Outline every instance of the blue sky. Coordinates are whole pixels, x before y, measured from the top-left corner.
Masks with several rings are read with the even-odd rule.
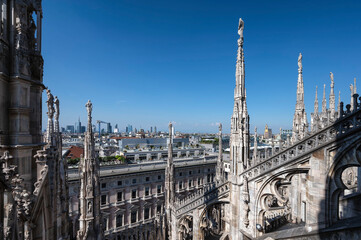
[[[242,17],[245,23],[244,29],[247,100],[252,130],[256,125],[262,132],[266,123],[277,133],[279,128],[287,129],[291,127],[296,99],[297,73],[297,59],[300,51],[303,55],[303,66],[306,108],[308,115],[313,111],[315,85],[319,86],[318,96],[322,98],[322,85],[326,83],[327,98],[329,91],[329,71],[334,73],[336,94],[341,89],[341,99],[348,103],[350,98],[349,87],[355,76],[361,89],[361,1],[353,1],[190,1],[96,0],[45,0],[43,4],[43,23],[42,52],[44,59],[44,82],[61,101],[61,126],[72,124],[80,117],[85,125],[86,111],[84,106],[89,98],[93,103],[93,119],[107,121],[124,129],[129,122],[134,127],[147,129],[151,126],[156,126],[161,130],[166,130],[168,121],[174,121],[176,129],[185,132],[217,132],[217,122],[223,122],[225,132],[229,132],[234,92],[238,18]],[[45,128],[46,104],[44,108],[43,128]],[[43,102],[47,99],[44,93]]]

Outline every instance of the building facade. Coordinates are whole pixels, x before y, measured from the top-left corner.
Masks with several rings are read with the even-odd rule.
[[[129,236],[138,232],[144,233],[149,230],[153,229],[157,218],[159,219],[165,212],[165,174],[166,162],[162,161],[143,162],[143,163],[127,165],[103,165],[100,169],[100,205],[103,219],[104,239],[123,239],[122,236]],[[195,191],[211,183],[215,180],[217,155],[174,159],[175,166],[174,183],[177,198],[185,198]],[[80,186],[78,168],[71,168],[68,170],[69,184],[70,208],[70,215],[72,220],[73,232],[75,233],[79,227],[78,225],[79,211],[79,192]]]

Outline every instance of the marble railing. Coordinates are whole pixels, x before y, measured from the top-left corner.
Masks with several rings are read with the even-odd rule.
[[[175,202],[176,214],[177,216],[181,215],[198,207],[203,204],[207,203],[229,192],[229,182],[227,181],[219,181],[209,184],[205,185],[204,187],[199,189],[193,193],[182,199],[177,199]]]
[[[343,110],[343,103],[340,104],[340,110],[341,110],[339,118],[333,122],[329,121],[329,124],[322,129],[314,133],[310,133],[304,138],[289,146],[285,149],[281,149],[272,156],[262,160],[244,171],[241,175],[243,176],[247,176],[248,180],[254,179],[260,176],[266,172],[270,171],[290,163],[300,158],[301,157],[314,151],[341,138],[342,138],[355,131],[361,130],[361,96],[358,100],[358,94],[354,94],[354,102],[353,111],[351,111],[351,105],[346,105],[346,111]]]

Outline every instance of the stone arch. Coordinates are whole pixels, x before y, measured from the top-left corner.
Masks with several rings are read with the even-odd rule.
[[[224,220],[225,214],[225,204],[229,204],[229,201],[217,201],[210,204],[209,204],[200,212],[199,219],[200,239],[202,240],[207,239],[207,236],[212,236],[219,239],[230,239],[224,231],[225,231],[225,224],[226,224]]]
[[[178,238],[182,240],[188,240],[193,239],[193,216],[189,215],[184,215],[186,216],[182,216],[177,225],[178,233],[179,237]]]
[[[342,180],[342,174],[344,170],[350,167],[361,167],[361,135],[355,139],[349,144],[342,144],[343,147],[339,149],[337,154],[335,156],[328,172],[326,180],[326,187],[327,185],[326,194],[325,204],[326,212],[326,225],[330,226],[339,220],[338,212],[339,214],[339,196],[347,187]]]
[[[264,220],[264,215],[266,212],[267,208],[265,204],[266,197],[271,196],[275,196],[280,203],[285,204],[285,202],[277,193],[275,189],[275,184],[279,181],[288,181],[290,182],[295,175],[304,173],[308,173],[309,168],[302,167],[304,168],[298,168],[287,169],[274,174],[264,181],[261,186],[257,192],[255,200],[253,215],[255,219],[255,225],[259,224],[263,227]],[[261,233],[254,227],[254,232],[255,236],[259,236]],[[269,188],[269,192],[265,192],[267,187]]]

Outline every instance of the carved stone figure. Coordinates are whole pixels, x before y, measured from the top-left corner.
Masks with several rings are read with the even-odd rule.
[[[244,22],[241,18],[240,18],[239,20],[238,33],[241,39],[242,37],[243,39]]]
[[[90,100],[88,100],[88,101],[85,106],[86,106],[87,111],[88,115],[88,119],[91,119],[92,109],[92,104]]]
[[[302,55],[303,54],[299,53],[298,61],[298,65],[299,71],[302,71]]]
[[[47,113],[49,118],[53,118],[54,110],[54,98],[49,89],[46,89],[47,97],[47,101],[46,101],[48,109],[48,112]]]
[[[90,200],[88,203],[88,211],[87,209],[88,214],[92,213],[92,203]]]
[[[57,97],[58,96],[55,96],[54,105],[55,114],[54,117],[56,120],[59,120],[60,110],[59,105],[59,101]]]

